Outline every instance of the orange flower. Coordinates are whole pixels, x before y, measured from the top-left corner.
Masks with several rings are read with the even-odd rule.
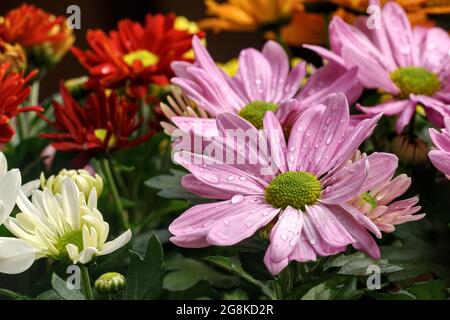
[[[191,49],[191,44],[193,33],[203,37],[202,32],[192,33],[187,30],[180,30],[175,24],[176,18],[174,14],[162,15],[150,15],[146,17],[145,25],[126,19],[119,21],[117,30],[113,30],[108,35],[100,30],[89,30],[86,38],[91,49],[84,51],[78,48],[73,48],[72,52],[89,72],[88,88],[113,88],[126,86],[131,95],[141,97],[145,96],[150,84],[166,85],[173,74],[169,64],[176,60],[193,61],[186,55]]]
[[[26,49],[28,54],[33,58],[35,64],[42,65],[50,65],[59,61],[72,45],[74,41],[74,36],[71,29],[67,28],[65,17],[52,15],[33,5],[24,4],[19,7],[8,12],[4,17],[0,17],[0,39],[13,44],[19,44]]]
[[[300,8],[300,0],[230,0],[220,4],[213,0],[205,0],[208,14],[214,17],[204,19],[199,22],[199,26],[204,29],[212,29],[216,31],[253,31],[261,28],[264,29],[268,25],[285,23],[291,18],[294,12]]]

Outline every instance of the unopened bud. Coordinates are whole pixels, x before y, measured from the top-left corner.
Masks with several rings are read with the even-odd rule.
[[[95,281],[95,288],[99,293],[103,294],[107,294],[116,293],[125,289],[126,285],[126,278],[122,275],[119,273],[114,272],[110,272],[102,275]]]

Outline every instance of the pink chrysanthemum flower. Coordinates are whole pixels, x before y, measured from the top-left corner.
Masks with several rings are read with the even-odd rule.
[[[332,63],[318,70],[309,80],[304,88],[300,90],[302,81],[306,74],[305,63],[300,63],[291,70],[288,56],[281,46],[273,41],[268,41],[264,46],[261,52],[252,48],[242,50],[239,56],[239,68],[235,76],[231,77],[221,70],[197,37],[193,38],[193,46],[196,59],[194,64],[186,62],[173,62],[172,67],[176,76],[171,82],[180,87],[184,93],[213,118],[222,113],[231,113],[238,114],[260,129],[265,112],[270,111],[283,114],[290,113],[293,105],[283,107],[283,103],[295,98],[304,106],[309,106],[314,103],[318,103],[331,93],[342,92],[346,94],[348,99],[353,102],[360,96],[362,88],[356,78],[356,69],[348,71],[340,65]],[[215,120],[195,117],[180,116],[170,118],[179,128],[185,131],[192,131],[204,136],[207,131],[209,136],[218,135]]]
[[[386,178],[384,171],[393,163],[389,163],[368,175],[369,160],[365,157],[352,163],[348,162],[363,140],[371,134],[380,116],[363,120],[354,127],[349,124],[349,107],[344,94],[334,94],[325,99],[323,104],[309,108],[294,122],[287,144],[278,118],[271,112],[267,112],[263,120],[265,130],[258,133],[264,137],[268,152],[258,154],[257,165],[247,161],[243,164],[226,164],[206,155],[195,154],[187,151],[180,151],[174,155],[174,159],[192,173],[183,178],[182,183],[185,188],[196,194],[209,198],[220,199],[225,201],[197,205],[187,210],[170,225],[169,230],[174,235],[170,240],[178,246],[196,248],[212,245],[225,246],[235,245],[270,224],[274,223],[270,236],[270,242],[264,261],[271,274],[278,274],[291,260],[302,261],[315,260],[317,256],[328,256],[344,251],[349,244],[378,260],[380,256],[379,248],[368,231],[380,233],[374,223],[363,214],[354,209],[347,211],[347,202]],[[222,114],[217,116],[217,125],[220,137],[224,139],[231,130],[256,131],[255,127],[245,120],[233,114]],[[237,147],[228,152],[249,158],[251,153]],[[235,144],[225,141],[231,149]]]
[[[382,104],[372,107],[359,106],[360,111],[371,114],[399,115],[396,125],[396,132],[401,133],[405,126],[409,124],[416,111],[418,105],[424,107],[427,118],[438,126],[442,126],[444,117],[450,114],[450,37],[446,31],[440,28],[412,27],[403,9],[396,2],[389,2],[382,8],[379,22],[375,16],[368,18],[360,18],[354,26],[348,25],[340,17],[335,17],[329,26],[331,51],[315,46],[305,46],[320,54],[325,58],[348,68],[358,67],[358,78],[364,87],[376,89],[389,94],[393,97]],[[379,5],[379,1],[371,1],[371,5]]]
[[[350,201],[349,205],[366,215],[381,231],[388,233],[395,231],[395,225],[401,224],[422,219],[426,214],[414,214],[420,211],[421,207],[416,205],[419,201],[418,197],[412,197],[407,199],[395,201],[395,199],[401,196],[407,191],[411,184],[411,178],[404,174],[402,174],[394,178],[393,177],[398,165],[398,158],[391,154],[381,153],[375,153],[367,157],[369,164],[368,180],[362,190],[369,190],[361,194]],[[351,208],[344,206],[347,210],[351,211]],[[375,175],[377,175],[375,184],[374,181]],[[381,234],[376,235],[381,236]]]
[[[450,179],[450,117],[446,117],[444,121],[445,121],[445,126],[440,132],[435,129],[430,129],[429,132],[436,149],[429,152],[429,157],[434,166],[440,171],[444,174]]]

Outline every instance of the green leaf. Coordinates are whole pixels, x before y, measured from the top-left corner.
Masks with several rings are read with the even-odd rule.
[[[238,285],[239,283],[237,278],[233,276],[225,275],[211,268],[202,262],[183,257],[182,255],[177,254],[167,260],[166,270],[171,272],[167,274],[164,280],[163,287],[170,291],[180,291],[188,289],[192,287],[201,281],[206,281],[215,287],[226,289]]]
[[[381,273],[391,273],[403,270],[403,268],[399,266],[389,264],[387,260],[383,259],[378,260],[374,260],[368,257],[362,252],[357,252],[349,255],[343,254],[339,255],[327,261],[325,265],[325,270],[334,267],[340,267],[338,274],[344,275],[363,276],[367,276],[367,271],[370,266],[378,266]]]
[[[381,292],[368,292],[367,294],[372,298],[378,300],[414,300],[415,296],[407,292],[408,291],[400,290],[402,291],[385,293]]]
[[[422,300],[445,300],[447,296],[446,290],[446,286],[444,282],[440,280],[431,280],[426,282],[416,283],[407,289],[408,292],[415,295],[417,299]]]
[[[244,280],[254,285],[260,289],[265,295],[271,299],[274,299],[274,296],[272,292],[264,283],[260,281],[255,279],[243,269],[239,262],[233,259],[228,257],[218,256],[209,256],[205,258],[206,261],[226,270],[231,273],[238,276]]]
[[[302,300],[350,300],[360,298],[363,292],[364,291],[357,288],[357,282],[356,278],[348,277],[338,276],[320,284],[310,289],[302,298]]]
[[[137,251],[130,250],[130,254],[131,258],[127,276],[127,280],[126,299],[132,300],[155,299],[160,295],[162,287],[165,267],[163,250],[160,242],[157,236],[153,235],[149,240],[146,251],[144,256],[141,256]]]
[[[225,293],[223,297],[224,300],[249,300],[248,294],[244,291],[240,289],[235,289],[235,290]]]
[[[66,281],[62,279],[55,273],[54,272],[52,276],[51,283],[53,288],[60,297],[65,300],[85,300],[84,296],[80,290],[73,288],[75,289],[68,288],[67,283]]]
[[[8,298],[12,300],[27,300],[31,299],[31,298],[25,295],[23,295],[7,289],[1,289],[0,287],[0,296]]]
[[[51,290],[44,291],[43,293],[39,294],[36,298],[36,300],[64,300],[55,290],[51,289]]]
[[[171,169],[169,174],[161,175],[153,177],[146,181],[145,185],[155,189],[160,190],[157,194],[162,198],[175,199],[182,199],[187,200],[193,202],[197,202],[199,199],[199,197],[185,190],[181,185],[181,178],[187,173],[181,170]]]

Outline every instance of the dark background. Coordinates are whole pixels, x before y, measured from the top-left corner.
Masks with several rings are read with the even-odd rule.
[[[76,37],[75,46],[87,49],[85,35],[88,29],[94,29],[98,28],[107,31],[116,28],[117,21],[124,18],[129,18],[143,23],[146,13],[164,13],[173,12],[195,21],[205,17],[205,8],[203,0],[129,0],[123,1],[101,0],[37,0],[33,1],[13,0],[0,0],[0,16],[5,14],[9,10],[17,7],[24,3],[33,4],[55,15],[67,15],[66,10],[68,6],[75,4],[81,8],[81,30],[74,30]],[[252,46],[260,48],[264,42],[256,33],[228,33],[214,34],[208,31],[207,36],[208,47],[216,61],[223,62],[236,56],[241,49]],[[75,58],[69,52],[54,70],[47,75],[41,83],[41,97],[45,97],[57,90],[59,80],[85,75],[85,71]]]

